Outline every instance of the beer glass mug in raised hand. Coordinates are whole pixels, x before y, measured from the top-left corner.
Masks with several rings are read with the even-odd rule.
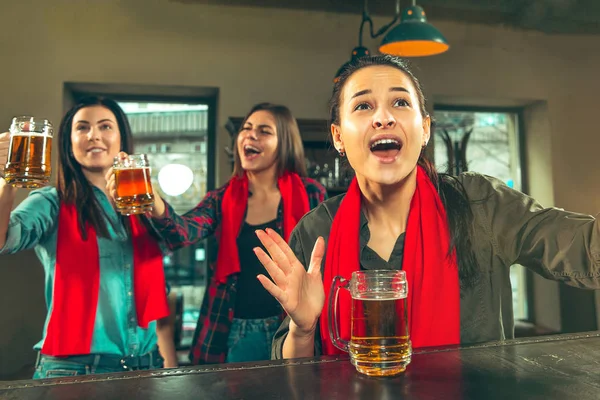
[[[339,349],[348,352],[352,363],[359,372],[371,376],[391,376],[403,373],[411,360],[412,350],[408,328],[406,301],[408,291],[405,272],[394,270],[355,271],[349,281],[337,275],[331,287],[328,308],[329,331],[332,342]],[[337,305],[340,287],[349,291],[351,298],[351,309],[350,342],[341,339],[337,319]]]
[[[115,201],[117,210],[123,215],[140,214],[151,211],[154,201],[154,196],[151,183],[150,166],[146,154],[135,154],[122,158],[116,157],[113,166],[115,181],[116,196]]]
[[[51,173],[51,155],[53,132],[52,124],[47,120],[34,118],[27,116],[13,118],[10,130],[10,143],[8,153],[8,158],[4,172],[4,179],[10,184],[16,187],[31,188],[39,188],[48,184]]]

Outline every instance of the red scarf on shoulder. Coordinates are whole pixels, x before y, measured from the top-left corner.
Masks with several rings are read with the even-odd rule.
[[[411,202],[406,232],[402,268],[406,273],[408,288],[407,304],[410,338],[414,348],[454,344],[460,343],[460,292],[458,270],[455,253],[448,257],[450,241],[449,230],[445,209],[435,188],[422,167],[417,167],[417,186]],[[323,274],[325,293],[325,306],[320,317],[320,331],[324,355],[338,354],[343,353],[334,346],[329,337],[327,308],[330,290],[334,277],[338,275],[350,280],[352,272],[360,270],[359,252],[360,248],[359,236],[362,194],[355,177],[334,218],[328,242],[325,267]],[[338,299],[339,308],[338,312],[341,339],[350,340],[351,302],[350,294],[345,290],[341,290]]]
[[[249,192],[247,175],[240,178],[234,177],[229,181],[229,185],[225,191],[222,202],[221,232],[219,240],[219,248],[217,258],[215,276],[216,282],[225,283],[229,275],[241,272],[237,243],[237,238],[241,229],[246,213]],[[278,179],[278,186],[283,204],[283,228],[284,238],[287,242],[292,231],[300,219],[310,210],[308,197],[305,186],[299,175],[292,173],[286,173]]]
[[[87,239],[85,241],[80,234],[77,210],[73,204],[61,204],[59,212],[56,261],[51,315],[48,324],[46,337],[41,352],[46,355],[57,356],[83,355],[90,353],[96,315],[99,292],[100,278],[99,252],[96,232],[90,225],[86,224]],[[139,327],[146,329],[151,321],[169,316],[163,265],[163,256],[156,240],[152,237],[138,217],[130,215],[133,251],[134,298]]]

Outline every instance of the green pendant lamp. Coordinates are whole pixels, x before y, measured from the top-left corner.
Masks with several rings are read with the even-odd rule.
[[[432,25],[427,22],[425,11],[420,7],[415,5],[415,1],[413,0],[413,5],[403,10],[400,23],[393,28],[387,33],[382,41],[379,51],[383,53],[405,57],[415,57],[435,55],[445,52],[449,49],[449,44],[441,32]]]
[[[348,64],[356,59],[370,54],[369,50],[362,45],[364,25],[368,23],[370,27],[370,36],[374,39],[386,33],[400,18],[400,22],[383,39],[378,51],[382,53],[404,57],[414,57],[434,55],[442,53],[449,49],[449,44],[442,34],[433,26],[427,22],[424,10],[416,4],[414,0],[412,6],[406,8],[401,15],[400,10],[400,0],[396,0],[396,11],[394,19],[375,33],[373,23],[368,11],[368,0],[365,0],[363,13],[359,33],[358,46],[353,49],[351,59],[342,65],[335,75],[334,82],[337,82],[341,73]]]

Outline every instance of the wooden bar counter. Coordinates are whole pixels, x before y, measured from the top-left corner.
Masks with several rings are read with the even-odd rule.
[[[600,332],[582,334],[560,335],[514,340],[459,347],[428,349],[416,353],[405,374],[392,378],[370,378],[357,373],[346,357],[323,357],[319,358],[189,367],[180,369],[133,372],[33,381],[0,382],[0,400],[23,399],[67,400],[74,399],[171,399],[180,400],[193,399],[212,400],[241,399],[251,400],[286,399],[497,399],[575,399],[579,400],[600,399]]]

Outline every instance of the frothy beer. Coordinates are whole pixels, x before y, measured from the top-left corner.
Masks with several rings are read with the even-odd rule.
[[[51,173],[51,160],[52,136],[42,133],[16,133],[11,135],[8,158],[5,170],[5,179],[8,183],[13,185],[28,188],[36,188],[44,186],[48,184]]]
[[[118,211],[126,215],[143,213],[147,211],[151,211],[154,200],[154,196],[151,182],[150,167],[114,167],[115,176],[116,196],[115,200]]]

